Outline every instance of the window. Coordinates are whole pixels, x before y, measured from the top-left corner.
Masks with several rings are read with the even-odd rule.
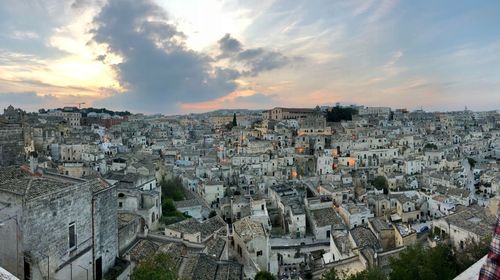
[[[25,256],[24,261],[24,278],[25,280],[29,280],[33,279],[31,277],[31,269],[30,264],[27,258]]]
[[[258,256],[262,256],[263,254],[262,250],[258,251],[257,251],[256,255]]]
[[[123,204],[122,202],[119,202],[118,205],[119,208],[122,208]]]
[[[75,250],[77,246],[77,242],[76,227],[74,222],[73,222],[69,224],[69,250],[71,251]]]

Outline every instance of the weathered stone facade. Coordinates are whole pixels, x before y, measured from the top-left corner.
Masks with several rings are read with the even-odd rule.
[[[118,225],[116,189],[117,188],[113,187],[94,193],[95,202],[94,211],[94,215],[95,219],[94,223],[95,227],[95,259],[102,257],[102,265],[103,263],[102,271],[105,272],[109,270],[115,264],[115,259],[118,255]]]
[[[8,270],[20,278],[25,278],[24,271],[30,271],[31,279],[46,279],[48,273],[51,279],[87,279],[87,275],[92,276],[93,266],[97,267],[99,262],[103,265],[95,271],[102,271],[102,275],[113,266],[118,255],[118,235],[116,193],[115,188],[98,179],[88,181],[52,174],[41,176],[33,176],[16,170],[13,176],[4,176],[7,180],[5,184],[0,184],[0,197],[7,210],[0,213],[0,220],[6,219],[7,215],[16,214],[19,225],[18,229],[13,222],[7,227],[0,228],[0,241],[4,244],[16,244],[0,250],[0,266],[4,266]],[[71,236],[75,236],[73,245],[70,245]],[[15,256],[16,247],[19,253]]]
[[[15,164],[19,164],[23,158],[23,151],[24,143],[23,130],[20,124],[8,124],[0,122],[0,166],[6,166]]]

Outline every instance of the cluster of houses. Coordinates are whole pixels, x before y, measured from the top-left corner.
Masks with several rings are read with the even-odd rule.
[[[500,188],[500,113],[463,111],[442,113],[375,107],[354,107],[358,112],[351,120],[328,122],[328,111],[339,108],[276,108],[265,111],[239,110],[221,110],[209,113],[178,116],[100,113],[74,107],[30,113],[9,106],[0,118],[0,268],[20,279],[129,279],[135,267],[150,257],[162,252],[170,256],[176,267],[179,277],[187,279],[251,279],[260,271],[268,271],[282,279],[296,279],[307,276],[318,277],[331,267],[352,273],[376,266],[388,272],[390,259],[413,244],[426,242],[430,246],[447,241],[460,251],[473,239],[480,240],[492,234]],[[172,202],[182,219],[166,222],[164,181],[174,179],[183,186],[183,199]]]

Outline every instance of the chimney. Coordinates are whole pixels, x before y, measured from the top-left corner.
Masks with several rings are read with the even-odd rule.
[[[32,174],[35,174],[36,169],[37,171],[38,163],[38,156],[36,152],[34,151],[30,153],[29,163],[30,165],[30,170]]]

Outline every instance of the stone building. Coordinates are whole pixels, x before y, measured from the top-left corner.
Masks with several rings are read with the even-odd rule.
[[[224,231],[227,229],[227,226],[220,216],[215,216],[203,222],[200,222],[192,218],[188,219],[172,224],[165,226],[165,236],[177,238],[195,243],[203,243],[213,237],[216,233]]]
[[[336,231],[346,232],[347,229],[342,219],[338,214],[333,207],[333,202],[331,198],[326,196],[310,198],[305,199],[306,207],[307,221],[316,240],[329,240],[331,235]]]
[[[156,177],[152,175],[145,176],[140,174],[132,173],[110,173],[105,176],[107,182],[111,184],[116,185],[118,210],[121,213],[131,213],[139,215],[143,218],[143,226],[147,226],[148,229],[157,229],[159,220],[162,214],[161,187],[158,183],[157,185]]]
[[[477,242],[485,238],[491,234],[495,224],[495,217],[489,212],[482,207],[475,205],[470,207],[465,207],[461,206],[457,207],[456,212],[443,218],[438,219],[433,222],[433,228],[434,232],[444,238],[449,238],[450,243],[456,248],[463,249],[466,244],[471,240],[475,240]]]
[[[24,140],[23,135],[23,129],[20,123],[9,123],[4,119],[0,118],[0,166],[6,166],[14,164],[18,164],[22,161],[23,157]]]
[[[385,250],[391,249],[395,247],[395,232],[392,226],[384,220],[379,218],[370,218],[369,221],[368,225],[371,230],[375,235],[380,242],[381,246]]]
[[[0,243],[3,247],[0,251],[0,265],[21,279],[87,279],[87,272],[99,279],[113,266],[118,255],[118,238],[116,196],[116,189],[100,179],[84,180],[48,173],[32,173],[28,168],[10,167],[0,169],[0,202],[3,206],[0,212]]]
[[[417,240],[416,233],[416,231],[410,227],[409,226],[405,226],[401,224],[395,224],[394,226],[393,224],[395,235],[395,243],[396,247],[407,246],[409,246],[415,244]]]
[[[81,113],[77,112],[73,110],[56,110],[47,113],[48,116],[52,116],[61,117],[66,121],[69,127],[78,129],[81,128]]]
[[[286,108],[276,107],[276,108],[262,112],[262,118],[266,120],[269,119],[282,121],[280,120],[295,119],[300,119],[305,118],[309,116],[317,114],[319,112],[315,109],[311,108]]]
[[[253,221],[250,217],[246,217],[233,223],[233,233],[234,249],[236,252],[238,259],[246,266],[254,267],[257,270],[269,270],[269,251],[270,247],[269,240],[269,236],[263,225],[259,222]]]
[[[374,217],[373,213],[363,204],[355,204],[351,202],[348,203],[336,208],[338,212],[343,219],[346,225],[351,229],[352,229],[358,226],[365,225],[368,223],[368,219]]]

